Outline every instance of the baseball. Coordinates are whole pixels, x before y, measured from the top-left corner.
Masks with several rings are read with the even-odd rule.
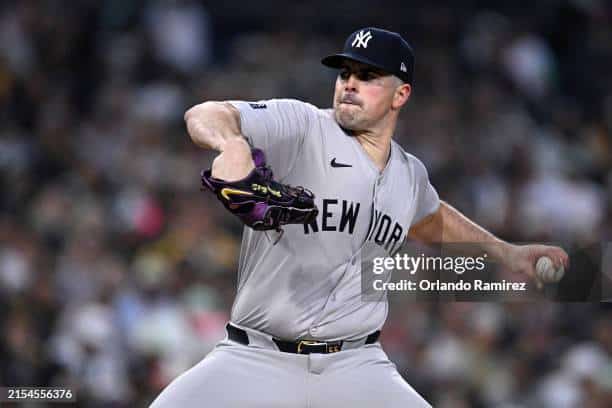
[[[536,264],[536,276],[544,283],[554,283],[558,282],[563,278],[564,274],[564,267],[562,266],[556,270],[552,261],[549,257],[540,257]]]

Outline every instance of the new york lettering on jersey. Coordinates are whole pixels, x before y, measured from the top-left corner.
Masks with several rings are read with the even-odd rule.
[[[309,224],[304,224],[304,234],[334,231],[343,232],[353,235],[359,215],[361,204],[345,200],[333,199],[322,199],[322,210],[320,216]],[[400,223],[393,220],[389,215],[378,210],[370,211],[369,227],[366,240],[372,241],[381,246],[388,252],[393,254],[395,250],[400,248],[404,233],[404,229]],[[333,220],[335,219],[340,219],[336,224]],[[321,228],[318,227],[321,222]]]
[[[337,199],[322,199],[321,222],[321,231],[333,231],[346,232],[350,234],[354,233],[355,227],[359,214],[361,203]],[[319,220],[315,219],[309,224],[304,224],[304,233],[306,234],[319,232]],[[337,223],[334,220],[340,219]]]

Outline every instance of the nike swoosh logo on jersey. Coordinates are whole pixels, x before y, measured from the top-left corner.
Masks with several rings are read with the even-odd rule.
[[[338,163],[336,162],[336,158],[334,157],[331,161],[331,166],[335,168],[346,167],[352,167],[352,165],[348,164]]]

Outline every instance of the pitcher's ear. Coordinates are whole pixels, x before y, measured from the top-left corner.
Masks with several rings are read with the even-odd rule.
[[[411,93],[411,85],[406,83],[402,83],[398,85],[396,89],[394,94],[392,106],[397,109],[401,108],[409,100]]]

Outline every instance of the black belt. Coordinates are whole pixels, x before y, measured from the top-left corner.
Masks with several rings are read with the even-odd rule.
[[[272,338],[272,339],[279,349],[280,351],[289,353],[300,354],[320,353],[324,354],[340,352],[345,341],[323,342],[312,340],[287,341],[279,339]],[[228,323],[226,327],[229,339],[238,343],[245,345],[249,345],[249,340],[247,332]],[[380,329],[367,336],[365,342],[362,344],[372,344],[376,342],[380,335]]]

